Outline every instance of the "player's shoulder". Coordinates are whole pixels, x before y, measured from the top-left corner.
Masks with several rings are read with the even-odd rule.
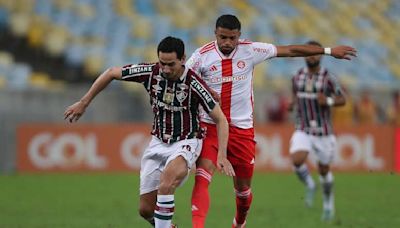
[[[200,55],[206,54],[207,53],[213,50],[215,50],[216,46],[216,45],[215,41],[212,41],[204,45],[198,49],[197,50]]]
[[[240,39],[238,43],[240,45],[250,45],[254,43],[250,40],[248,39]]]
[[[295,78],[300,77],[300,76],[305,74],[307,72],[307,68],[303,67],[299,68],[298,70],[293,73],[293,78]]]
[[[122,67],[122,71],[123,75],[133,75],[147,73],[153,73],[159,69],[158,63],[138,63],[136,64],[129,64],[125,65]]]

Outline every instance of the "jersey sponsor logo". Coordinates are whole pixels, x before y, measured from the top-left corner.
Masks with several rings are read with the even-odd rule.
[[[269,52],[268,49],[264,48],[260,48],[256,47],[258,48],[254,48],[252,49],[256,52],[263,53],[268,53]]]
[[[237,66],[239,69],[243,69],[246,65],[244,61],[241,60],[237,62]]]
[[[207,103],[212,101],[212,97],[211,96],[208,92],[209,91],[206,91],[200,83],[195,80],[193,80],[192,82],[191,80],[191,85],[199,92],[206,101]]]
[[[167,110],[174,111],[182,111],[187,109],[187,107],[185,106],[175,106],[165,103],[154,98],[153,99],[153,104],[161,108],[163,108]]]
[[[232,76],[216,77],[212,78],[209,80],[211,84],[212,83],[223,83],[227,82],[240,81],[245,80],[247,79],[247,75],[234,75],[236,76]]]
[[[135,66],[130,68],[129,69],[129,74],[143,73],[148,72],[152,72],[152,66]]]
[[[296,95],[299,98],[314,99],[318,98],[317,97],[317,93],[303,92],[297,92]]]

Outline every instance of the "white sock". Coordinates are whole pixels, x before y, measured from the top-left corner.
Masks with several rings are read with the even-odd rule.
[[[174,195],[157,195],[157,202],[156,207],[154,212],[155,222],[155,227],[158,228],[169,228],[171,227],[171,223],[174,212]]]
[[[334,178],[332,172],[328,172],[325,176],[320,176],[320,182],[322,186],[323,194],[323,205],[324,209],[329,209],[333,210],[334,208],[334,197],[333,188]]]
[[[309,172],[308,168],[306,164],[302,164],[301,166],[297,167],[295,167],[295,172],[300,180],[308,187],[306,188],[311,188],[309,189],[315,188],[315,183],[312,177]]]

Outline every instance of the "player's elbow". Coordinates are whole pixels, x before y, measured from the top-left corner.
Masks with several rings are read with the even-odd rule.
[[[117,79],[117,80],[121,79],[121,71],[120,67],[110,67],[105,71],[106,77],[107,77],[111,80]]]

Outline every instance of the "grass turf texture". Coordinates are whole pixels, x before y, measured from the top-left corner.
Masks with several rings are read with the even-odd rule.
[[[137,214],[139,176],[135,174],[73,174],[69,175],[59,174],[20,175],[0,176],[0,227],[5,228],[27,227],[31,228],[60,227],[151,227]],[[254,197],[247,228],[280,227],[375,227],[400,227],[399,207],[400,203],[400,176],[393,174],[343,174],[335,174],[336,208],[336,218],[330,223],[320,222],[322,203],[321,187],[318,191],[314,208],[306,209],[303,202],[304,188],[293,174],[286,173],[280,174],[264,174],[256,173],[253,182],[253,189]],[[211,207],[206,227],[219,228],[230,227],[234,214],[235,209],[232,186],[232,182],[227,176],[215,175],[211,187]],[[181,228],[191,227],[190,198],[193,181],[193,175],[186,184],[178,190],[175,197],[176,209],[174,220]]]

